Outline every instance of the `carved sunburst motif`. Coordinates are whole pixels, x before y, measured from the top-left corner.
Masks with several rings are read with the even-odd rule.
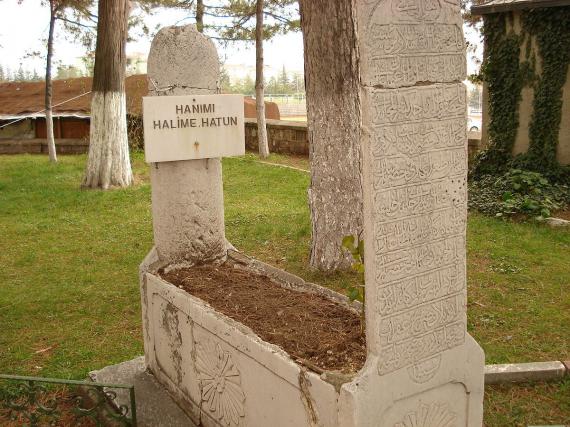
[[[406,414],[403,420],[395,424],[394,427],[457,427],[457,415],[453,412],[449,410],[447,404],[443,403],[433,403],[431,404],[422,404],[418,410]]]
[[[238,426],[241,417],[245,416],[244,409],[245,396],[241,388],[240,372],[234,364],[230,353],[223,350],[219,343],[208,342],[197,344],[196,367],[198,371],[203,409],[222,424],[228,426]]]

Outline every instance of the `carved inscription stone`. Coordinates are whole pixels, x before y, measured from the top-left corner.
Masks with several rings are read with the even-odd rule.
[[[375,1],[365,1],[361,24],[364,30],[362,56],[362,78],[366,85],[392,88],[411,86],[421,82],[428,83],[462,81],[465,77],[466,72],[465,49],[459,11],[459,0],[384,0],[379,2]]]
[[[466,57],[458,0],[361,0],[358,10],[358,21],[363,33],[360,43],[361,57],[363,121],[362,125],[365,198],[367,327],[370,350],[378,356],[377,371],[381,376],[406,367],[410,380],[423,384],[434,376],[441,367],[441,353],[464,344],[466,335],[466,261],[465,238],[467,201],[466,186],[467,159],[466,142],[466,93],[464,85]]]

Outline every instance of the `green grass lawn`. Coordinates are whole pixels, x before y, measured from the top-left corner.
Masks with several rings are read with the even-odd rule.
[[[0,156],[0,372],[72,378],[83,378],[88,371],[131,358],[142,353],[140,310],[137,273],[138,265],[152,245],[150,198],[147,170],[141,155],[133,156],[137,185],[130,189],[105,192],[79,190],[85,156],[61,156],[59,165],[51,166],[45,156]],[[488,363],[496,363],[570,359],[570,232],[551,229],[531,223],[513,223],[472,214],[469,219],[468,240],[469,331],[484,347]],[[306,195],[309,178],[308,173],[258,163],[251,154],[243,158],[224,160],[224,185],[227,237],[238,249],[315,282],[337,289],[356,278],[350,273],[327,275],[309,271],[307,264],[310,235],[310,226]],[[570,423],[570,383],[562,382],[549,385],[491,388],[486,395],[486,421],[488,426]],[[302,168],[309,167],[304,159],[273,155],[269,161]]]

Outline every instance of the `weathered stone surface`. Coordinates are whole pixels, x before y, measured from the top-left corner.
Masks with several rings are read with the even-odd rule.
[[[149,368],[196,424],[205,426],[260,427],[319,426],[334,427],[343,425],[338,423],[338,410],[339,394],[332,380],[326,381],[317,374],[305,370],[291,359],[281,348],[263,341],[249,328],[213,310],[209,305],[153,275],[147,272],[143,289],[146,295],[144,311],[149,318],[145,335],[149,340],[145,345],[145,354]],[[303,287],[305,292],[318,292],[316,285],[300,283],[300,279],[286,276],[292,286]],[[264,264],[251,264],[247,258],[241,258],[245,268],[262,269]],[[331,371],[330,378],[336,378],[335,373]],[[274,271],[269,273],[276,277]]]
[[[513,364],[486,365],[485,370],[485,384],[515,383],[522,382],[551,381],[559,380],[566,375],[566,366],[561,362],[555,360],[550,362],[540,362]]]
[[[147,372],[143,356],[129,361],[107,367],[97,371],[90,372],[89,376],[95,382],[115,384],[134,385],[137,411],[137,426],[142,427],[154,427],[158,426],[179,427],[194,427],[195,425],[174,401],[165,389],[159,384],[151,373]],[[130,412],[130,401],[128,392],[124,393],[117,393],[117,399],[113,402],[117,407],[122,406],[128,407]]]
[[[425,0],[394,0],[392,1],[358,1],[358,24],[360,35],[359,45],[361,56],[361,77],[364,85],[388,88],[398,88],[420,84],[459,82],[465,78],[466,72],[465,44],[463,34],[459,3],[455,1],[441,2],[432,2]]]
[[[275,153],[302,155],[309,155],[309,146],[307,132],[307,124],[304,122],[294,122],[275,120],[267,120],[268,141],[270,152]],[[257,122],[255,119],[245,119],[245,126],[246,149],[253,151],[258,151]]]
[[[152,206],[154,238],[155,246],[160,260],[176,262],[174,261],[202,262],[225,256],[226,244],[225,240],[222,179],[220,159],[207,159],[157,163],[151,166]],[[211,94],[217,91],[220,66],[216,50],[211,40],[198,32],[193,25],[184,27],[168,27],[160,30],[152,43],[148,61],[149,93],[156,96],[194,94]]]
[[[197,31],[194,25],[166,27],[160,30],[154,38],[151,47],[148,59],[148,65],[149,89],[150,95],[175,95],[198,94],[209,94],[218,92],[220,64],[215,45],[210,39]]]
[[[152,205],[154,240],[160,259],[172,261],[206,261],[222,257],[225,252],[225,240],[223,210],[223,193],[221,171],[221,163],[219,159],[205,159],[159,163],[151,168]]]
[[[365,367],[353,378],[341,378],[334,372],[320,376],[306,371],[279,348],[260,340],[249,328],[213,310],[209,305],[155,276],[154,270],[163,260],[191,259],[197,253],[204,259],[213,256],[206,248],[223,248],[216,223],[205,222],[198,207],[212,215],[222,215],[219,223],[223,234],[222,201],[207,183],[204,169],[193,167],[195,195],[184,195],[184,189],[193,182],[180,165],[169,165],[165,177],[157,177],[162,165],[152,175],[156,250],[144,261],[141,284],[146,361],[150,369],[169,390],[195,423],[207,426],[283,426],[402,427],[427,422],[439,427],[481,427],[484,372],[484,354],[466,331],[466,253],[465,249],[467,149],[465,88],[461,83],[465,73],[465,55],[458,0],[435,2],[428,0],[354,0],[350,5],[342,3],[343,10],[354,15],[356,46],[347,46],[346,52],[360,52],[361,56],[351,56],[348,73],[354,73],[345,89],[356,86],[348,98],[356,100],[358,120],[349,123],[358,128],[358,162],[358,188],[362,182],[366,277],[366,312],[368,356]],[[237,255],[244,268],[263,269],[281,284],[307,292],[327,293],[292,276]],[[197,246],[195,236],[213,237],[211,242]],[[165,199],[155,198],[155,186],[168,194]],[[281,138],[296,138],[281,129]]]
[[[551,217],[550,218],[546,218],[545,222],[550,226],[553,227],[570,227],[570,221],[561,218],[557,218]]]
[[[479,345],[466,333],[466,232],[467,168],[466,91],[461,81],[465,78],[465,47],[458,1],[434,2],[427,0],[355,0],[359,39],[362,113],[361,140],[363,164],[364,224],[366,279],[366,316],[368,355],[366,368],[353,383],[343,386],[341,393],[341,426],[406,426],[412,419],[428,414],[438,420],[434,425],[449,426],[482,426],[482,410],[484,357]]]

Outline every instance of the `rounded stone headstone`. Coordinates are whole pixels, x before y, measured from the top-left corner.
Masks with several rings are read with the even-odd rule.
[[[153,40],[148,59],[148,75],[151,80],[149,84],[150,95],[174,95],[215,93],[218,89],[218,85],[220,70],[220,63],[215,44],[207,37],[197,31],[194,25],[179,27],[166,27],[160,30]]]
[[[154,163],[151,168],[152,204],[154,243],[160,260],[173,263],[180,262],[200,263],[214,260],[224,257],[226,253],[221,162],[219,158],[178,161]],[[203,95],[216,93],[220,74],[220,64],[215,46],[211,40],[196,30],[195,26],[190,25],[182,27],[168,27],[161,29],[152,42],[148,60],[149,95],[154,96],[183,95]]]

